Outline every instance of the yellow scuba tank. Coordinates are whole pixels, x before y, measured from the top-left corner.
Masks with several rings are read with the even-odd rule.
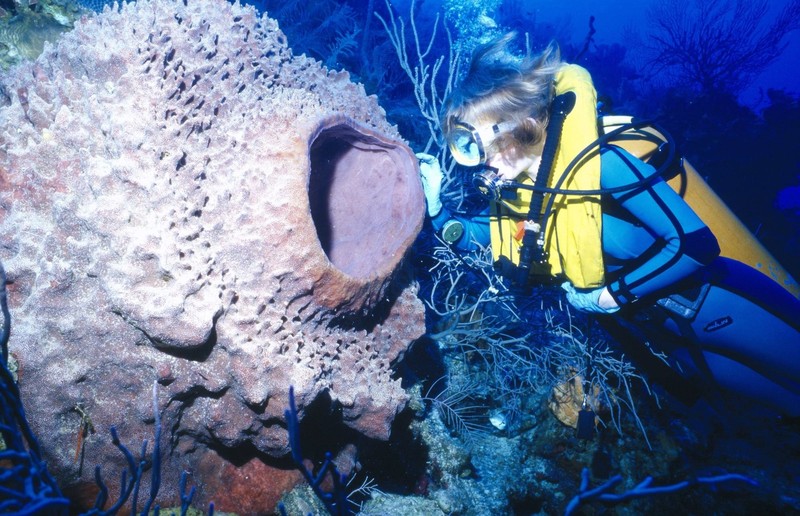
[[[667,182],[692,208],[708,226],[717,238],[721,249],[721,255],[748,265],[769,277],[795,297],[800,299],[800,286],[755,237],[701,177],[688,161],[683,160],[681,172]],[[646,161],[656,153],[660,144],[668,141],[664,135],[650,125],[623,131],[610,142],[623,148],[635,156]],[[600,124],[601,132],[607,133],[632,122],[632,116],[603,116]]]

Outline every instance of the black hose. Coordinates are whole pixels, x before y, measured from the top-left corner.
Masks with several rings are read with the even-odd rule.
[[[545,192],[541,189],[546,187],[553,172],[553,168],[565,120],[575,105],[576,99],[575,93],[570,91],[556,97],[552,103],[550,118],[546,134],[546,138],[534,186],[538,188],[533,193],[529,207],[528,220],[538,225],[534,230],[526,227],[520,249],[520,257],[514,280],[519,285],[526,285],[530,272],[531,267],[535,262],[546,268],[547,257],[544,248],[544,235],[547,212],[543,216],[542,209]],[[552,204],[552,198],[548,205]]]

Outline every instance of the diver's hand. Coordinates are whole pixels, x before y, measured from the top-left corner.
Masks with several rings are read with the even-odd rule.
[[[426,200],[428,214],[432,217],[438,215],[442,208],[442,204],[440,198],[441,188],[443,180],[443,174],[437,158],[429,154],[421,153],[417,153],[416,156],[420,160],[419,164],[423,189]]]
[[[590,313],[609,314],[617,312],[620,307],[613,298],[605,287],[601,287],[597,289],[588,291],[577,291],[570,282],[566,282],[561,285],[562,289],[566,291],[566,296],[569,303],[577,309],[581,311]]]

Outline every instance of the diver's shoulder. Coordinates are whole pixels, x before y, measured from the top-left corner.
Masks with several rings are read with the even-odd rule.
[[[618,146],[611,144],[605,144],[600,147],[601,165],[601,170],[605,175],[609,172],[617,172],[629,176],[635,169],[645,174],[652,172],[653,168],[626,150]]]
[[[624,149],[614,145],[604,145],[600,147],[601,165],[600,169],[601,185],[605,188],[612,188],[635,183],[655,173],[655,169]]]
[[[610,161],[628,159],[640,161],[640,160],[623,148],[617,145],[609,143],[600,144],[600,154],[603,161],[609,160]]]

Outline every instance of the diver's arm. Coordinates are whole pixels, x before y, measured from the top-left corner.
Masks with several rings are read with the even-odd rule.
[[[468,216],[454,215],[444,205],[436,216],[431,217],[431,222],[434,229],[443,239],[456,248],[463,251],[472,251],[490,245],[489,214],[489,209],[488,207],[476,215],[467,217]],[[451,231],[447,231],[448,226],[453,224],[460,225],[461,233],[459,237],[453,240],[447,238],[447,234],[453,234],[451,226]]]
[[[619,305],[625,305],[649,294],[662,290],[689,275],[718,256],[719,248],[715,237],[704,223],[684,200],[661,179],[655,179],[653,183],[635,190],[612,194],[616,201],[640,222],[662,246],[653,248],[648,258],[638,263],[629,270],[623,266],[622,275],[607,286],[609,293]],[[654,169],[618,147],[610,147],[602,153],[601,187],[608,188],[634,183],[653,174]]]
[[[418,153],[421,181],[426,200],[427,212],[438,235],[447,243],[463,251],[471,251],[489,245],[490,241],[489,224],[489,211],[488,207],[475,216],[455,216],[442,204],[441,193],[443,174],[438,160],[435,156],[424,153]]]

